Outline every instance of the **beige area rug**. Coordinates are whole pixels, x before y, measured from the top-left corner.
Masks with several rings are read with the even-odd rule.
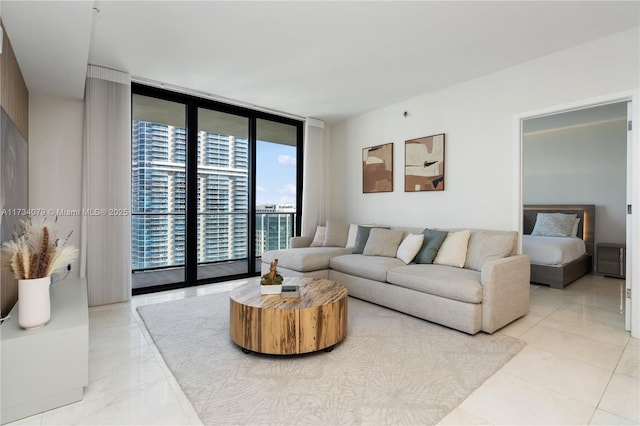
[[[228,329],[229,304],[228,292],[139,307],[138,310],[159,350],[204,424],[296,424],[373,424],[414,424],[427,425],[437,423],[525,346],[523,342],[507,336],[480,334],[472,336],[350,297],[347,338],[332,351],[295,356],[275,356],[243,353],[230,339]]]

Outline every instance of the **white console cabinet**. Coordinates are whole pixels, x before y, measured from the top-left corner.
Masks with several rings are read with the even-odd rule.
[[[10,318],[0,326],[1,338],[0,356],[1,408],[0,422],[4,424],[83,399],[83,387],[88,384],[89,323],[88,318],[87,283],[85,278],[67,278],[50,286],[51,303],[51,319],[43,328],[28,331],[21,329],[18,323],[18,304],[10,311]]]

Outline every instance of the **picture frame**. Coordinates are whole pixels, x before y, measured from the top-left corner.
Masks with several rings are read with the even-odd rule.
[[[444,191],[445,187],[445,133],[433,135],[405,141],[405,192],[440,191]]]
[[[362,171],[363,193],[393,192],[393,143],[386,144],[363,148],[362,153]]]

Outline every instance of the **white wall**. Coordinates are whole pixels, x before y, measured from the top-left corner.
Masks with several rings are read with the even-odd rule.
[[[499,229],[519,229],[513,218],[514,192],[514,166],[513,118],[516,114],[632,89],[639,88],[640,30],[636,28],[429,94],[424,95],[330,126],[330,150],[327,217],[348,222],[437,227],[475,227]],[[404,140],[439,133],[446,133],[446,191],[405,193],[403,180]],[[361,152],[363,148],[394,141],[394,191],[390,193],[362,194]]]
[[[63,210],[81,210],[82,144],[83,122],[83,101],[55,97],[31,95],[29,99],[29,205],[30,209]],[[59,236],[64,237],[73,230],[69,243],[79,249],[80,243],[80,216],[69,216],[58,211],[58,224]],[[72,266],[72,275],[78,276],[78,260]]]
[[[523,138],[523,204],[596,204],[595,225],[595,242],[626,243],[627,128],[626,118],[620,120],[588,124],[577,127],[571,127],[527,134]]]

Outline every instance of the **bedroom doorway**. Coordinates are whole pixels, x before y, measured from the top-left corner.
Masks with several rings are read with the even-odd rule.
[[[625,311],[625,327],[636,338],[640,332],[638,295],[630,291],[632,287],[638,288],[638,265],[632,262],[632,246],[638,247],[638,215],[630,215],[634,199],[639,209],[640,192],[638,174],[640,166],[638,135],[634,134],[631,124],[639,111],[633,111],[633,100],[637,106],[638,92],[625,94],[546,109],[514,116],[514,140],[516,144],[517,204],[514,208],[514,219],[523,231],[523,206],[529,204],[557,205],[596,204],[595,247],[593,272],[597,273],[597,244],[603,243],[626,247],[622,261],[625,276],[621,296]],[[531,159],[537,159],[540,163],[531,165]]]

